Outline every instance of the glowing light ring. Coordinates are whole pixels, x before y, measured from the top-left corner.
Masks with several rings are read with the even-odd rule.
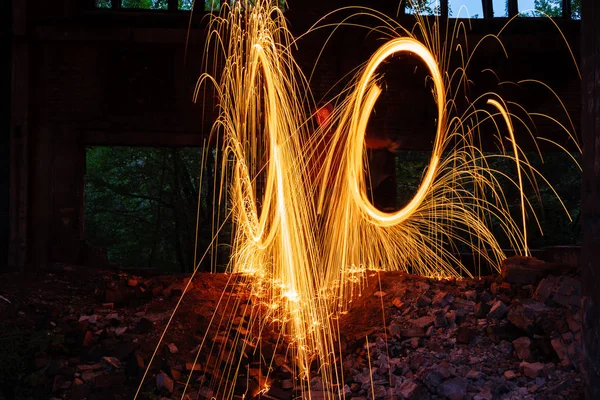
[[[275,237],[277,223],[279,219],[279,212],[275,209],[272,224],[265,236],[265,232],[272,201],[276,178],[280,170],[279,164],[272,159],[268,164],[266,183],[266,189],[260,217],[256,206],[255,187],[253,187],[241,144],[236,140],[235,147],[238,162],[235,167],[234,189],[237,193],[240,200],[241,221],[247,233],[259,248],[264,249],[272,242]],[[269,107],[269,117],[267,121],[271,156],[277,146],[275,133],[277,128],[276,105],[273,96],[275,92],[272,79],[265,67],[264,53],[260,44],[254,44],[253,49],[251,78],[249,83],[254,84],[257,73],[257,65],[260,64],[263,70],[267,84],[267,96]],[[243,200],[249,198],[248,202]]]
[[[351,119],[349,145],[347,154],[348,178],[351,195],[355,203],[373,224],[381,226],[391,226],[396,225],[407,219],[419,206],[432,185],[438,166],[444,141],[445,125],[445,106],[446,100],[443,79],[436,60],[432,53],[422,44],[415,39],[407,37],[402,37],[390,41],[378,49],[370,59],[357,86],[357,95]],[[362,168],[363,162],[363,147],[367,124],[374,106],[381,91],[373,82],[373,77],[377,69],[388,57],[401,52],[412,52],[425,63],[431,74],[433,79],[438,112],[438,120],[433,151],[427,172],[416,194],[404,208],[392,213],[388,213],[378,210],[369,200],[366,194],[366,186]]]

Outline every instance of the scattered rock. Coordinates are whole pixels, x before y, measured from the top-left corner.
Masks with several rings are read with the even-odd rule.
[[[424,316],[412,321],[411,322],[411,323],[422,330],[423,330],[434,323],[434,318],[429,316]]]
[[[473,400],[493,400],[493,396],[490,390],[488,389],[483,389],[481,392],[473,396]]]
[[[146,317],[142,317],[136,325],[136,330],[143,334],[146,334],[151,332],[154,328],[154,322]]]
[[[474,290],[470,290],[464,292],[465,297],[467,300],[475,302],[477,298],[477,292]]]
[[[419,326],[413,326],[415,327],[405,328],[407,329],[402,329],[401,334],[402,337],[410,338],[413,337],[422,337],[426,334],[425,333],[423,328]]]
[[[420,295],[417,300],[417,305],[420,307],[424,307],[429,306],[432,302],[431,298],[428,297],[424,295]]]
[[[102,364],[104,364],[105,368],[110,369],[119,369],[121,368],[121,364],[120,360],[114,357],[106,357],[106,356],[102,358]]]
[[[473,339],[475,336],[477,331],[475,328],[466,326],[460,326],[457,331],[456,342],[460,344],[470,344]]]
[[[531,339],[527,337],[522,337],[517,339],[512,342],[516,353],[518,358],[522,360],[529,360],[532,354],[531,349]]]
[[[533,257],[520,256],[516,255],[508,258],[502,262],[502,276],[506,282],[524,284],[536,284],[546,275],[551,272],[561,268],[561,266],[553,263],[548,263]]]
[[[166,373],[162,372],[161,372],[157,375],[156,380],[156,385],[159,390],[168,392],[169,393],[173,393],[174,387],[174,382]]]
[[[460,400],[464,399],[467,393],[467,389],[468,381],[465,379],[460,377],[456,377],[449,380],[444,381],[441,386],[441,394],[447,398],[451,400]]]
[[[476,380],[481,379],[486,377],[486,374],[481,371],[479,371],[471,369],[466,375],[465,378],[467,379]]]
[[[475,305],[474,310],[474,316],[477,318],[485,318],[488,314],[489,312],[491,307],[486,303],[480,302]]]
[[[404,308],[405,304],[404,302],[399,299],[401,298],[395,297],[392,302],[393,306],[399,309],[400,309]]]
[[[418,383],[411,379],[406,379],[401,385],[398,390],[402,395],[405,399],[410,400],[420,399],[424,391],[422,387]]]
[[[449,293],[445,292],[439,292],[439,293],[435,295],[432,301],[432,302],[434,306],[445,307],[453,302],[454,298],[454,296]]]
[[[528,377],[534,379],[537,377],[542,376],[545,366],[543,363],[539,362],[532,363],[526,362],[521,362],[520,364],[520,368],[523,374]]]
[[[551,340],[551,345],[556,353],[556,354],[561,361],[562,365],[566,366],[570,365],[570,362],[568,354],[568,345],[564,343],[562,339],[560,338],[556,338]]]
[[[534,294],[534,298],[548,305],[558,305],[567,308],[579,309],[581,301],[581,281],[567,276],[556,277],[554,276],[549,276],[540,282]]]
[[[512,370],[508,370],[504,372],[504,376],[507,380],[511,380],[516,378],[517,376],[517,374]]]
[[[445,327],[447,323],[446,317],[445,316],[445,312],[442,310],[438,310],[434,312],[434,324],[436,328]]]
[[[489,312],[487,315],[487,318],[492,319],[500,319],[505,316],[508,311],[508,307],[501,301],[499,300],[494,303]]]
[[[364,312],[361,303],[379,304],[379,300],[368,295],[353,301],[352,309],[338,321],[344,337],[333,347],[343,355],[344,387],[338,389],[350,400],[446,399],[501,400],[579,398],[583,385],[579,368],[581,360],[581,317],[573,303],[580,294],[580,284],[573,277],[547,275],[535,287],[530,284],[503,281],[497,277],[441,281],[409,277],[386,281],[385,290],[372,294],[383,299],[389,335],[379,325],[382,316]],[[33,355],[31,368],[38,371],[35,386],[47,385],[47,393],[38,398],[101,399],[128,394],[133,381],[139,382],[154,349],[147,346],[156,341],[169,316],[166,305],[177,301],[176,292],[186,286],[169,280],[154,282],[124,274],[111,289],[127,300],[114,309],[114,304],[94,305],[68,312],[68,317],[52,311],[41,325],[50,330],[51,350]],[[288,343],[267,326],[260,342],[253,336],[255,328],[247,314],[237,313],[228,320],[233,330],[215,335],[207,330],[207,321],[219,298],[207,296],[188,310],[193,318],[174,320],[162,350],[156,354],[143,390],[161,399],[181,397],[182,384],[189,376],[191,386],[185,399],[218,397],[214,387],[207,387],[220,363],[202,353],[196,366],[191,365],[199,348],[187,351],[199,343],[207,332],[205,351],[212,347],[224,357],[240,359],[244,378],[243,386],[232,390],[257,393],[268,384],[260,397],[283,400],[303,397],[293,371],[297,370],[294,357],[290,357]],[[313,399],[327,398],[330,386],[320,378],[318,362],[312,362],[311,367]],[[132,306],[129,299],[143,292],[161,294],[167,287],[169,298],[156,297],[152,306]],[[244,296],[244,286],[232,286],[241,305],[252,304]],[[96,299],[98,303],[104,301],[105,289],[99,289]],[[199,290],[211,280],[199,280],[195,290]],[[182,332],[197,343],[180,341]],[[33,311],[23,310],[20,319]],[[557,365],[544,361],[560,359]],[[367,335],[369,347],[364,346]]]
[[[473,301],[460,299],[459,297],[452,302],[452,305],[457,309],[463,309],[469,311],[473,311],[476,305],[477,304]]]
[[[178,353],[179,350],[178,350],[177,346],[173,343],[169,343],[168,346],[169,352],[172,354]]]
[[[549,308],[540,302],[532,299],[523,299],[518,302],[511,304],[507,318],[512,324],[531,335],[535,334],[539,329],[539,324],[542,318],[549,313]]]

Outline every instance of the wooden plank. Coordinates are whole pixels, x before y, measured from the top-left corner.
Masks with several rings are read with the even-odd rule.
[[[581,261],[583,295],[582,302],[583,324],[584,364],[587,381],[587,399],[600,399],[600,289],[600,259],[597,252],[600,247],[600,118],[600,49],[600,3],[596,0],[582,0],[582,69],[583,75],[582,90],[583,94],[582,133],[584,150],[583,157],[583,168],[581,214],[583,234]]]

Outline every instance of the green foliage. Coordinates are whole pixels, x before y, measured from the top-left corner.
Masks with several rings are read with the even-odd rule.
[[[220,174],[213,155],[207,158],[207,164],[203,171],[203,184],[200,199],[200,215],[198,240],[195,235],[201,153],[199,149],[119,148],[94,147],[87,149],[86,202],[86,239],[92,244],[106,248],[110,259],[125,267],[156,267],[166,271],[188,271],[192,268],[194,247],[196,243],[200,252],[204,251],[212,238],[213,196],[220,189],[213,184],[213,177]],[[526,192],[539,218],[544,235],[540,233],[532,213],[528,211],[529,219],[529,243],[532,248],[557,245],[575,244],[580,242],[579,202],[580,194],[580,172],[567,153],[549,153],[544,156],[544,164],[536,154],[526,154],[530,161],[550,182],[563,201],[573,220],[569,219],[551,188],[538,179],[539,191],[527,186]],[[408,203],[418,189],[430,156],[429,152],[407,151],[396,154],[397,206],[401,207]],[[497,176],[508,200],[511,213],[516,221],[520,221],[520,199],[518,189],[499,173],[516,177],[515,163],[505,158],[491,158],[489,167],[498,171]],[[509,244],[496,222],[494,230],[503,247],[508,248]],[[227,264],[228,246],[219,249],[220,264]],[[228,243],[231,235],[231,226],[223,231],[222,243]]]
[[[530,232],[531,237],[530,246],[536,248],[547,246],[577,244],[581,243],[580,201],[581,195],[581,172],[568,153],[557,152],[545,154],[543,163],[536,154],[527,154],[532,164],[551,184],[558,194],[559,198],[554,195],[552,189],[539,180],[539,194],[531,193],[528,197],[533,204],[540,219],[543,235],[539,233],[534,220],[530,218]],[[561,199],[569,213],[567,214],[561,204]],[[575,159],[580,162],[580,155],[574,154]]]
[[[439,1],[435,0],[408,0],[406,7],[407,12],[409,13],[423,15],[440,15],[440,10]]]
[[[192,8],[197,8],[202,6],[201,1],[197,0],[195,3],[194,0],[178,0],[178,10],[192,10]],[[204,0],[204,5],[203,7],[204,11],[219,11],[221,4],[221,0]]]
[[[153,10],[168,9],[168,0],[121,0],[121,7],[131,9],[155,9]]]
[[[121,0],[121,8],[126,9],[139,9],[162,10],[168,9],[168,0]],[[184,10],[188,11],[195,7],[202,7],[202,2],[198,0],[196,2],[193,0],[178,0],[178,10]],[[221,4],[221,0],[203,0],[203,10],[209,12],[220,10]],[[112,4],[111,0],[95,0],[95,8],[108,9],[112,8]],[[285,0],[277,0],[280,8],[285,9],[286,7]],[[253,4],[250,0],[247,4]]]
[[[111,0],[96,0],[95,2],[96,8],[100,8],[103,9],[108,8],[112,8],[112,4]]]
[[[196,148],[177,149],[92,147],[87,149],[86,198],[86,241],[107,249],[109,259],[125,267],[156,267],[168,271],[189,271],[193,265],[194,244],[203,252],[210,240],[212,200],[210,179],[204,179],[200,208],[200,232],[196,243],[196,223],[201,155],[201,150]],[[211,157],[204,171],[205,177],[214,175],[214,162]]]
[[[534,5],[535,9],[540,12],[534,13],[535,16],[542,16],[547,15],[551,17],[562,17],[562,0],[535,0]],[[571,0],[571,17],[574,19],[581,19],[581,0]]]
[[[396,205],[400,208],[406,205],[412,198],[418,189],[423,173],[429,162],[430,153],[418,151],[405,151],[398,153],[396,160],[396,183],[397,187],[396,196]]]
[[[560,199],[556,197],[551,187],[546,184],[538,177],[538,190],[530,186],[525,187],[526,194],[540,222],[542,231],[541,233],[530,210],[528,212],[528,223],[529,247],[534,248],[561,245],[569,245],[581,243],[580,206],[580,191],[581,173],[569,154],[559,152],[544,154],[544,163],[537,153],[527,153],[526,155],[531,163],[549,182],[559,195]],[[416,192],[421,182],[423,173],[429,162],[430,152],[405,151],[397,154],[396,161],[397,202],[398,209],[407,204]],[[517,188],[507,179],[502,177],[501,173],[516,178],[516,168],[513,161],[507,158],[495,157],[489,159],[489,167],[499,172],[494,174],[499,181],[506,196],[512,217],[517,221],[521,220],[520,196]],[[503,236],[497,220],[493,222],[494,232],[504,248],[510,248],[509,243]],[[561,199],[570,215],[571,220],[561,204]],[[572,155],[577,159],[578,155]]]
[[[219,11],[221,6],[221,0],[204,0],[204,11],[211,12],[215,11]],[[202,4],[199,0],[194,4],[193,0],[179,0],[178,6],[180,10],[190,10],[194,7],[198,7]]]
[[[427,16],[440,16],[441,14],[440,2],[436,0],[409,0],[406,5],[406,12],[410,14],[417,14]],[[451,18],[453,15],[451,4],[448,4],[448,14]],[[480,18],[480,14],[470,14],[469,17],[472,18]],[[460,15],[458,17],[463,18],[467,17],[467,15],[463,10],[462,14],[459,10]],[[472,10],[468,10],[466,11],[472,12]]]
[[[222,3],[218,0],[206,0],[204,3],[204,10],[207,11],[216,11],[220,10],[221,4]]]

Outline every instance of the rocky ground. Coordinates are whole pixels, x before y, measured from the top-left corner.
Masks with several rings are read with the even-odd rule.
[[[577,271],[527,258],[511,258],[505,264],[504,274],[474,280],[438,281],[395,272],[370,273],[364,291],[340,321],[344,382],[340,387],[346,399],[507,399],[583,399],[583,376],[581,372],[580,284]],[[58,265],[39,275],[10,274],[0,276],[0,399],[133,399],[165,326],[189,279],[185,276],[142,276],[115,271],[75,266]],[[210,367],[207,363],[193,363],[198,345],[204,337],[231,274],[202,274],[194,279],[159,348],[139,393],[139,399],[181,398],[184,384],[189,378],[192,383],[184,398],[218,398],[214,388],[203,386]],[[262,352],[274,354],[267,391],[256,394],[263,387],[264,363],[249,359],[250,368],[239,376],[246,383],[237,386],[235,398],[289,399],[302,397],[294,387],[293,367],[283,343],[276,342],[272,333],[263,334]],[[312,399],[326,398],[326,385],[317,377],[310,382]],[[208,341],[220,347],[228,340],[209,331]],[[236,331],[244,330],[243,319],[238,318]]]

